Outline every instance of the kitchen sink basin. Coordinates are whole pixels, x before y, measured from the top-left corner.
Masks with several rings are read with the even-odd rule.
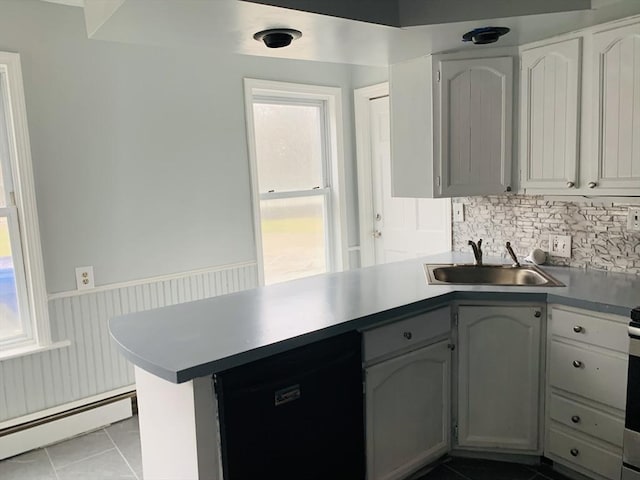
[[[564,285],[535,266],[484,265],[457,264],[449,265],[438,265],[426,264],[425,269],[429,284],[487,285],[518,286],[536,286],[547,287]]]

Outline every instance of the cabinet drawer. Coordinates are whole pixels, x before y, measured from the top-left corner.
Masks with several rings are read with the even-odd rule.
[[[571,428],[598,438],[621,448],[622,444],[624,427],[624,419],[617,417],[611,415],[575,402],[552,393],[550,403],[550,418]]]
[[[628,347],[627,320],[623,323],[601,318],[584,313],[578,313],[573,311],[556,308],[552,308],[551,331],[555,335],[586,343],[627,353]]]
[[[620,479],[622,464],[622,452],[610,451],[594,445],[588,441],[568,434],[551,427],[549,437],[548,452],[567,460],[569,463],[577,465],[601,475],[609,479]]]
[[[552,386],[568,391],[621,410],[625,410],[626,398],[626,382],[628,361],[626,357],[609,355],[565,344],[552,339],[551,344],[550,367],[549,379]]]
[[[432,338],[448,334],[451,328],[450,323],[450,307],[444,308],[421,314],[364,332],[364,359],[367,361],[390,354],[396,351],[400,351],[412,346],[421,344]]]

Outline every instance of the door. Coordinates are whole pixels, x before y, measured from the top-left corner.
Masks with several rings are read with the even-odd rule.
[[[436,126],[440,130],[433,136],[439,140],[436,149],[441,178],[441,196],[462,196],[499,194],[511,190],[510,184],[511,180],[513,57],[498,57],[477,59],[440,61],[439,101],[437,106],[439,114]]]
[[[458,431],[458,446],[462,448],[503,451],[537,452],[538,448],[540,385],[541,329],[543,319],[542,308],[531,306],[460,306],[458,313]]]
[[[577,38],[524,51],[521,57],[521,77],[522,87],[521,110],[521,135],[522,183],[525,188],[552,189],[571,192],[577,187],[578,141],[578,119],[580,95],[581,39]]]
[[[446,341],[417,350],[367,368],[366,373],[367,462],[367,480],[392,480],[403,478],[447,452],[449,448],[450,351]]]
[[[380,264],[450,251],[451,247],[451,199],[429,199],[399,198],[391,196],[390,127],[389,100],[387,96],[370,101],[370,119],[373,195],[375,264]]]
[[[640,187],[640,137],[637,132],[640,121],[640,24],[608,30],[593,35],[596,90],[595,106],[596,110],[595,155],[595,164],[592,168],[592,178],[588,186],[596,192],[600,189],[620,189],[620,193],[637,195]]]

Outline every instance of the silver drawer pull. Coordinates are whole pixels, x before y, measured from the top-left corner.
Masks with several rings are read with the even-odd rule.
[[[403,335],[405,339],[410,340],[411,340],[412,336],[412,333],[409,331],[405,331]]]
[[[573,327],[573,331],[576,333],[582,333],[584,332],[584,328],[581,326],[576,325],[576,326]]]
[[[583,366],[583,362],[576,360],[575,359],[572,363],[575,368],[582,368]]]
[[[579,454],[579,450],[575,448],[573,448],[570,450],[570,454],[575,457],[577,457]]]
[[[580,418],[578,415],[575,415],[571,417],[571,421],[576,424],[580,422],[581,419]]]

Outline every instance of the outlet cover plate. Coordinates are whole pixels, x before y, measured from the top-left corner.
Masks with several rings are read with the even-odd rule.
[[[627,228],[628,231],[640,232],[640,207],[630,207],[628,211]]]
[[[76,279],[77,289],[80,290],[91,289],[95,287],[94,282],[93,266],[85,266],[83,267],[78,267],[75,269],[76,275]]]
[[[549,254],[553,256],[568,258],[572,257],[571,256],[571,235],[550,235],[549,240]]]

